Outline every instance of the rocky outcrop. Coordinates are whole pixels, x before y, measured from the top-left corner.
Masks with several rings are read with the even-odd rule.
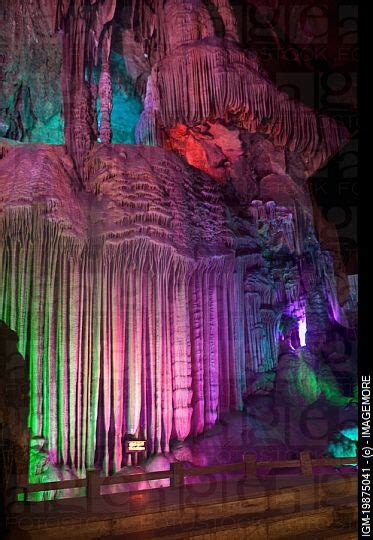
[[[349,139],[347,132],[326,117],[317,117],[314,112],[299,103],[293,101],[285,94],[280,93],[258,72],[255,63],[238,49],[223,46],[215,39],[211,42],[204,43],[203,46],[183,45],[176,49],[170,57],[166,57],[155,67],[149,80],[142,118],[138,126],[138,139],[152,144],[163,142],[163,129],[173,127],[180,122],[189,126],[220,118],[233,117],[237,125],[251,132],[263,132],[273,135],[274,143],[301,152],[310,172],[314,172]],[[196,94],[192,96],[187,88],[196,89]],[[206,80],[206,70],[209,76]]]
[[[0,531],[4,535],[9,526],[9,509],[16,496],[16,488],[27,481],[29,465],[29,440],[28,421],[29,387],[27,362],[18,351],[17,345],[18,337],[3,320],[0,320],[0,432],[1,442],[0,465]]]

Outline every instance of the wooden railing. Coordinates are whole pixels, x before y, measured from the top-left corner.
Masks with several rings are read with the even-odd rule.
[[[338,466],[342,465],[353,466],[356,459],[352,457],[342,458],[312,458],[308,450],[300,453],[299,459],[272,461],[257,461],[255,454],[244,454],[242,462],[229,464],[221,464],[203,467],[197,467],[185,468],[182,462],[171,463],[168,471],[149,472],[130,475],[118,475],[110,477],[104,477],[100,475],[101,471],[97,469],[87,470],[86,478],[33,484],[28,484],[18,489],[16,493],[23,493],[26,502],[30,493],[77,488],[86,488],[86,497],[91,501],[101,496],[101,486],[113,485],[163,479],[170,479],[170,486],[175,487],[185,486],[185,477],[226,473],[241,473],[247,478],[257,476],[259,468],[299,468],[302,476],[312,476],[314,466]]]

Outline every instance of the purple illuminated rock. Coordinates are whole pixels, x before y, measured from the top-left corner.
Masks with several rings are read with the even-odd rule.
[[[284,313],[295,318],[299,342],[305,335],[308,348],[318,350],[326,340],[332,321],[347,325],[349,320],[337,301],[344,273],[317,241],[307,179],[348,141],[346,128],[282,93],[262,70],[255,54],[240,47],[232,4],[226,0],[118,3],[114,0],[40,2],[40,17],[35,17],[35,2],[19,0],[2,11],[10,24],[5,37],[14,58],[4,84],[10,96],[1,116],[7,137],[27,142],[33,139],[35,129],[47,129],[51,119],[62,112],[65,144],[25,144],[1,140],[0,183],[0,315],[19,334],[21,353],[30,355],[32,436],[42,436],[55,464],[68,464],[81,475],[98,461],[106,473],[122,470],[128,463],[122,447],[126,435],[147,439],[149,454],[169,453],[173,441],[182,441],[212,428],[223,415],[233,410],[242,410],[253,380],[268,391],[265,374],[276,371],[281,338],[296,343],[296,337],[280,333]],[[144,105],[136,130],[138,145],[111,144],[114,81],[125,93],[137,92]],[[123,61],[125,74],[112,81],[112,52]],[[32,74],[41,64],[45,66],[35,81]],[[328,245],[338,261],[338,251],[330,240]],[[25,52],[30,50],[31,66],[26,66]]]

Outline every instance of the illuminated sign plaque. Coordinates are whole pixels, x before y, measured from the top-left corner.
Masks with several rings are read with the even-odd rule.
[[[129,453],[143,452],[146,451],[146,441],[144,440],[127,440],[126,443],[126,452]]]

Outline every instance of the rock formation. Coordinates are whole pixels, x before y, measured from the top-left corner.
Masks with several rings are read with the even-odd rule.
[[[20,485],[27,482],[29,465],[29,432],[27,427],[29,406],[29,388],[27,363],[17,350],[17,335],[0,319],[0,438],[1,442],[0,465],[0,532],[4,534],[8,525],[7,520],[9,508],[15,497],[15,490]]]
[[[30,427],[32,437],[42,437],[49,456],[81,473],[98,462],[107,473],[119,470],[131,461],[124,451],[124,437],[128,434],[147,439],[149,453],[169,452],[170,440],[181,440],[212,427],[220,416],[231,409],[241,410],[253,373],[272,371],[277,367],[282,317],[292,317],[302,342],[306,331],[310,346],[318,347],[320,336],[326,337],[332,320],[348,326],[348,317],[340,305],[340,283],[336,278],[332,253],[323,250],[315,235],[307,178],[341,148],[348,138],[347,129],[280,92],[262,71],[256,56],[239,46],[235,16],[229,1],[94,1],[44,0],[39,20],[49,19],[41,34],[31,17],[35,4],[30,0],[18,0],[3,12],[11,20],[17,12],[33,31],[27,38],[33,51],[39,35],[56,43],[53,67],[62,84],[46,91],[60,101],[49,118],[62,111],[65,145],[30,141],[40,115],[27,125],[24,107],[39,100],[30,90],[26,99],[22,84],[4,114],[5,138],[1,139],[0,184],[0,316],[20,335],[20,349],[30,363]],[[112,144],[115,95],[129,86],[144,103],[136,128],[136,144]],[[24,61],[24,52],[16,47],[26,36],[17,22],[7,38],[14,40],[13,57]],[[5,86],[10,89],[10,74]]]

